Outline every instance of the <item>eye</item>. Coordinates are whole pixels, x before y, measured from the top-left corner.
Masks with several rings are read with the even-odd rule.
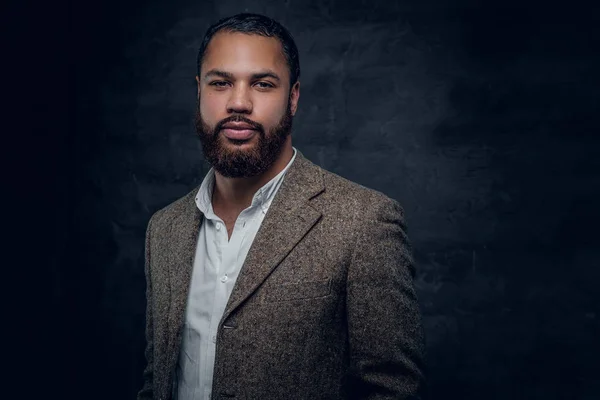
[[[271,83],[263,81],[259,82],[257,82],[256,85],[257,85],[262,89],[272,88],[275,86],[271,84]]]
[[[224,87],[229,83],[225,81],[214,81],[209,84],[212,86],[214,86],[219,88]]]

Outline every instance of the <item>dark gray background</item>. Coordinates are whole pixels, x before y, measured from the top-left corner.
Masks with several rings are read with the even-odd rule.
[[[192,124],[197,91],[194,82],[196,53],[207,26],[218,18],[243,11],[260,12],[279,20],[291,30],[298,44],[302,69],[300,107],[294,122],[293,142],[308,158],[327,169],[397,199],[404,206],[418,269],[416,284],[426,327],[428,374],[431,399],[595,399],[600,396],[599,353],[600,189],[597,115],[599,103],[598,13],[582,4],[514,1],[298,1],[132,1],[120,3],[113,0],[101,3],[79,2],[58,17],[68,17],[69,115],[63,127],[53,126],[52,136],[37,144],[41,157],[39,173],[51,177],[28,182],[46,201],[30,200],[45,217],[43,233],[50,252],[46,263],[37,266],[48,274],[58,317],[48,317],[45,337],[59,325],[58,342],[47,343],[60,349],[43,367],[45,371],[66,367],[59,379],[81,398],[132,399],[141,385],[144,341],[144,309],[143,238],[149,215],[198,186],[207,170]],[[54,80],[43,60],[61,46],[47,42],[42,31],[34,44],[39,56],[30,68],[42,76],[28,96],[44,94],[43,103],[52,108],[53,98],[44,82]],[[36,18],[50,26],[54,23],[38,13]]]

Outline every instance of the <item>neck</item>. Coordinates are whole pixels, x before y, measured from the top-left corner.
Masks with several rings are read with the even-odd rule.
[[[216,205],[219,209],[223,209],[240,212],[250,206],[253,197],[256,192],[285,168],[293,156],[293,149],[288,136],[288,141],[278,157],[271,167],[262,174],[247,178],[229,178],[222,175],[215,171],[215,185],[212,197],[213,207]]]

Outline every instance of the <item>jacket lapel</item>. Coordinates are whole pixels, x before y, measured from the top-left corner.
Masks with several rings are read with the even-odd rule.
[[[197,243],[198,235],[203,218],[203,214],[195,204],[195,196],[199,186],[187,195],[183,202],[182,212],[173,221],[170,230],[175,239],[170,242],[169,254],[170,304],[171,308],[168,313],[169,337],[169,346],[171,350],[179,344],[185,315]],[[172,351],[167,354],[175,354],[179,351]]]
[[[305,158],[298,149],[296,158],[286,173],[282,183],[271,204],[263,220],[245,259],[227,304],[221,323],[257,289],[277,266],[295,246],[311,229],[323,215],[309,204],[309,200],[324,190],[322,171],[314,164]]]
[[[309,204],[309,200],[324,190],[322,171],[314,164],[305,158],[301,152],[297,150],[296,158],[288,170],[278,191],[275,196],[248,252],[233,289],[221,321],[225,320],[229,314],[251,295],[293,248],[319,220],[322,214]],[[171,364],[175,363],[178,352],[175,348],[180,342],[190,286],[198,235],[203,217],[195,202],[195,196],[199,188],[199,185],[182,200],[182,212],[172,222],[171,231],[176,239],[171,242],[169,262],[170,266],[169,276],[171,297],[169,314],[169,348],[172,355]]]

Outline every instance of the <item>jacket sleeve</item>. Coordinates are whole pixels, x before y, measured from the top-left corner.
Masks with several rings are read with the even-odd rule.
[[[366,219],[361,222],[347,277],[347,316],[351,364],[350,368],[349,397],[356,399],[422,399],[425,391],[424,366],[424,336],[419,307],[413,283],[415,272],[412,255],[412,248],[407,236],[403,209],[397,201],[378,195],[370,210],[365,213]]]
[[[145,350],[146,366],[143,372],[143,384],[142,388],[137,395],[137,400],[148,400],[153,399],[153,371],[154,363],[153,330],[152,293],[152,282],[150,272],[150,262],[151,252],[150,239],[152,235],[152,223],[154,218],[154,214],[150,219],[146,230],[145,241],[145,261],[146,295],[146,325],[145,329],[146,345]]]

